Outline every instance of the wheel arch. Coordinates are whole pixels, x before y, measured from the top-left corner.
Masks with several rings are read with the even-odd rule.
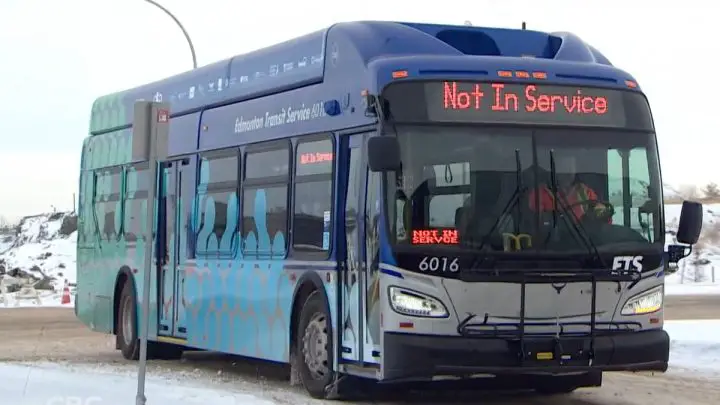
[[[295,290],[293,294],[289,333],[288,356],[290,356],[295,347],[294,343],[296,342],[298,325],[302,308],[307,299],[312,293],[316,292],[320,293],[325,303],[328,314],[332,314],[329,305],[329,301],[324,284],[319,274],[313,270],[308,270],[301,275],[298,279]]]

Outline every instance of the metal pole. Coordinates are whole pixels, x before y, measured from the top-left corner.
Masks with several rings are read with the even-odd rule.
[[[157,131],[152,131],[150,135],[149,150],[149,181],[153,186],[149,187],[147,197],[148,205],[146,219],[145,239],[150,245],[146,252],[144,259],[144,275],[143,290],[142,313],[142,326],[140,330],[140,345],[138,379],[138,383],[136,401],[136,405],[146,405],[145,388],[145,382],[147,363],[147,349],[149,329],[150,294],[151,286],[151,275],[155,250],[155,241],[153,235],[153,230],[155,223],[155,202],[157,191],[160,185],[157,174],[158,173],[157,162]]]
[[[166,8],[155,1],[151,0],[144,0],[148,3],[160,9],[171,18],[173,19],[176,24],[181,30],[186,39],[191,52],[192,59],[193,65],[193,69],[197,69],[197,60],[194,46],[188,33],[184,27],[178,19]]]

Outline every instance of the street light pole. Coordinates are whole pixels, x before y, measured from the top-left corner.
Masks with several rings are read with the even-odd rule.
[[[172,19],[181,30],[186,39],[191,52],[192,59],[193,65],[193,69],[197,69],[197,60],[194,46],[190,37],[188,33],[184,27],[178,19],[166,8],[160,4],[155,1],[151,0],[144,0],[148,3],[160,9]]]

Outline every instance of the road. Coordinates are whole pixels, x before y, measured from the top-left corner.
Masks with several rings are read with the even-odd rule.
[[[134,365],[123,359],[115,349],[113,337],[91,332],[77,321],[71,309],[59,308],[19,308],[0,311],[0,361],[44,361],[94,366],[99,363],[132,372]],[[453,396],[451,403],[474,403],[511,405],[528,404],[565,405],[647,405],[693,404],[704,405],[715,404],[720,396],[720,382],[670,373],[651,376],[639,374],[606,374],[603,387],[598,389],[585,389],[564,397],[547,397],[514,393],[474,393],[469,396]],[[186,353],[182,361],[151,361],[149,373],[169,373],[207,379],[213,383],[230,384],[234,387],[258,390],[259,382],[268,398],[280,403],[300,403],[317,404],[325,402],[309,399],[300,389],[288,388],[287,371],[284,367],[213,353]],[[667,301],[666,319],[697,319],[720,318],[720,296],[668,296]],[[416,397],[412,395],[401,400],[388,398],[373,402],[354,402],[391,404],[412,403],[430,403],[439,405],[448,401],[447,394],[442,396],[424,394]]]
[[[720,319],[720,295],[688,295],[684,296],[674,295],[670,295],[665,297],[665,319],[669,320],[678,319]]]

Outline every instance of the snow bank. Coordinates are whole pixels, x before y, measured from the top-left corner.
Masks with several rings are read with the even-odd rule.
[[[6,285],[11,286],[21,284],[33,284],[38,288],[48,290],[60,290],[67,279],[72,284],[76,283],[76,217],[70,213],[58,212],[25,217],[21,220],[14,233],[3,235],[2,242],[0,246],[0,278],[4,279]],[[39,281],[43,286],[38,286]]]

